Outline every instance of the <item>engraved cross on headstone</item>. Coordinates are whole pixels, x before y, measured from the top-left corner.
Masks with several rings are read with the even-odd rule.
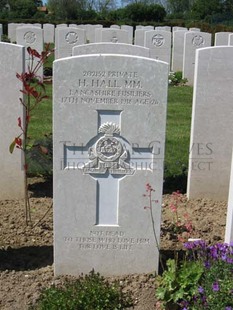
[[[121,111],[102,110],[98,112],[98,134],[88,142],[86,146],[64,145],[64,165],[65,169],[77,169],[82,170],[83,174],[88,174],[95,179],[97,184],[96,207],[96,225],[107,226],[118,226],[119,183],[124,177],[133,175],[138,170],[153,170],[153,147],[142,148],[131,146],[125,138],[120,135],[121,121]]]

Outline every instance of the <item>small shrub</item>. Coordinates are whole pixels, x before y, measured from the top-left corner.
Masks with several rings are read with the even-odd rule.
[[[176,72],[170,72],[169,77],[169,85],[174,86],[180,86],[184,85],[189,81],[185,78],[182,78],[182,72],[180,71]]]
[[[89,275],[82,276],[72,283],[67,283],[63,288],[57,288],[54,286],[44,291],[41,296],[37,304],[33,309],[44,310],[58,310],[62,309],[77,310],[113,310],[124,309],[132,306],[132,301],[130,297],[129,293],[123,293],[122,289],[116,282],[112,284],[108,282],[101,276],[93,271],[91,271]]]
[[[204,241],[200,240],[198,241],[185,243],[185,247],[187,248],[187,255],[183,261],[178,265],[175,260],[167,260],[167,268],[159,279],[156,294],[158,299],[163,302],[166,309],[177,309],[177,308],[185,310],[233,310],[233,244],[219,244],[208,246]]]
[[[168,309],[174,309],[175,305],[181,300],[185,299],[189,300],[197,293],[198,287],[198,283],[203,273],[204,266],[198,261],[187,261],[185,260],[178,266],[174,259],[169,259],[167,262],[167,270],[164,271],[162,276],[159,278],[158,282],[159,286],[156,291],[156,295],[158,299],[164,302],[167,306],[171,305],[171,308],[168,307]]]

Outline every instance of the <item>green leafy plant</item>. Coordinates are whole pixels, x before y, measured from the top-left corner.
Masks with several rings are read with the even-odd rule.
[[[178,72],[170,72],[169,75],[169,85],[174,86],[181,86],[185,85],[188,81],[186,78],[182,78],[182,72],[180,71],[176,71]]]
[[[199,281],[203,273],[204,266],[198,261],[190,261],[184,260],[179,266],[174,259],[169,259],[167,262],[167,270],[164,271],[162,276],[158,278],[158,287],[156,293],[157,298],[165,303],[168,309],[175,309],[178,302],[184,299],[190,299],[197,293]]]
[[[64,287],[58,288],[54,286],[48,289],[43,292],[34,308],[40,310],[58,310],[62,309],[77,310],[113,310],[124,309],[132,306],[132,301],[129,293],[123,293],[122,289],[116,282],[112,284],[108,282],[101,276],[93,271],[91,271],[88,275],[82,276],[76,280],[72,283],[66,283]]]
[[[167,269],[158,280],[158,287],[156,293],[157,298],[162,301],[166,309],[199,310],[233,310],[233,243],[229,244],[218,244],[209,246],[202,240],[197,240],[197,241],[185,243],[186,253],[185,259],[182,260],[180,264],[177,264],[175,260],[167,260]]]

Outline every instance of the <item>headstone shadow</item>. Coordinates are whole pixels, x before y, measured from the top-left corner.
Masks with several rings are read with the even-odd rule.
[[[51,265],[53,264],[53,246],[30,246],[26,247],[16,248],[0,249],[0,271],[9,270],[22,271],[29,270],[33,270]]]

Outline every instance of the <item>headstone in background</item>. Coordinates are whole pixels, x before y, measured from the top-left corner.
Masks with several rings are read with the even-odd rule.
[[[200,28],[196,28],[192,27],[193,28],[189,28],[189,32],[190,31],[200,32],[202,30]]]
[[[133,27],[128,25],[122,25],[121,28],[121,30],[124,30],[128,32],[129,38],[129,44],[132,44],[133,42]]]
[[[149,26],[145,26],[144,29],[148,30],[146,31],[154,30],[154,26],[153,26],[147,25]]]
[[[171,27],[169,26],[159,26],[155,27],[155,30],[159,30],[160,32],[160,30],[167,31],[171,32]]]
[[[68,27],[75,28],[79,27],[78,26],[77,24],[69,24]]]
[[[54,43],[55,41],[54,36],[55,38],[55,26],[52,24],[47,23],[43,25],[44,35],[44,43]]]
[[[58,34],[56,47],[57,51],[57,59],[72,56],[72,49],[74,46],[81,45],[86,43],[86,33],[84,29],[75,28],[69,27],[65,27],[67,28],[62,28],[58,30]]]
[[[102,29],[103,27],[102,25],[98,24],[93,25],[85,24],[87,25],[83,25],[85,26],[87,41],[89,43],[95,43],[96,41],[96,32],[95,34],[96,29]]]
[[[0,25],[0,42],[2,39],[3,31],[3,27],[1,23]]]
[[[105,42],[120,43],[124,43],[129,44],[129,36],[127,31],[119,29],[111,28],[112,29],[107,29],[103,28],[101,32],[101,42]]]
[[[20,103],[20,98],[23,99],[23,93],[20,91],[23,87],[22,83],[16,77],[16,73],[20,74],[24,72],[24,47],[15,44],[3,43],[0,43],[0,73],[1,71],[0,80],[0,113],[2,117],[0,124],[0,152],[1,156],[0,167],[0,200],[11,199],[20,199],[24,197],[24,184],[23,159],[21,150],[17,149],[14,150],[13,154],[10,154],[9,149],[10,144],[13,142],[14,138],[21,134],[17,120],[20,117],[23,123],[23,107]]]
[[[173,32],[178,31],[187,31],[189,30],[185,27],[180,27],[176,26],[172,28],[172,30]]]
[[[55,28],[55,43],[54,58],[57,59],[58,59],[58,47],[57,47],[59,43],[58,44],[59,39],[59,35],[58,34],[61,29],[66,29],[68,28],[67,25],[61,24],[60,26]],[[65,26],[62,26],[63,25]]]
[[[143,29],[146,27],[142,25],[136,25],[136,30]]]
[[[33,23],[32,26],[42,28],[42,25],[39,23]]]
[[[89,44],[81,45],[73,47],[73,56],[83,55],[88,54],[119,54],[132,55],[146,57],[150,58],[150,50],[147,48],[139,46],[132,45],[130,44],[118,43],[116,48],[115,43],[91,43]]]
[[[225,238],[225,242],[229,244],[229,243],[233,242],[233,158],[232,156],[231,166],[230,183],[229,188],[228,205],[226,223]]]
[[[146,31],[145,34],[145,42],[144,46],[150,49],[150,56],[151,58],[167,62],[169,64],[169,68],[170,68],[171,50],[171,32],[165,31],[153,30],[155,31]]]
[[[94,270],[104,275],[117,275],[152,272],[158,269],[158,251],[156,247],[150,210],[143,207],[149,203],[143,195],[147,182],[154,188],[153,198],[157,201],[152,209],[155,233],[159,239],[160,232],[161,202],[162,196],[164,148],[166,116],[168,68],[166,63],[140,57],[108,54],[102,55],[77,56],[59,60],[54,62],[54,188],[55,274],[71,274],[76,275]]]
[[[68,25],[63,23],[62,24],[58,24],[57,23],[56,28],[61,28],[68,27]]]
[[[12,43],[15,42],[16,42],[16,28],[20,26],[21,26],[21,24],[15,23],[8,23],[8,37]]]
[[[187,32],[184,37],[184,51],[183,68],[182,73],[183,71],[183,78],[187,78],[187,85],[193,85],[194,79],[194,72],[195,58],[195,54],[197,49],[211,46],[211,35],[210,33],[202,32],[198,32],[190,31],[192,32]]]
[[[149,30],[142,28],[144,29],[136,29],[135,32],[134,44],[136,45],[143,46],[144,48],[145,38],[145,32]]]
[[[227,46],[228,44],[229,35],[232,34],[233,34],[232,32],[218,32],[216,33],[215,34],[215,46],[225,46],[223,45]]]
[[[188,31],[184,30],[185,31],[180,30],[178,31],[174,31],[173,34],[173,39],[172,58],[172,71],[177,72],[177,71],[181,71],[183,70],[183,66],[184,48],[184,39],[185,33]]]
[[[17,44],[19,44],[25,46],[26,48],[30,46],[31,48],[36,50],[39,54],[40,53],[42,52],[44,47],[43,36],[43,32],[42,28],[29,26],[30,27],[24,26],[20,26],[22,27],[17,27],[16,32],[16,36]],[[26,50],[25,55],[26,64],[25,62],[26,68],[32,65],[31,61],[32,61],[31,57]],[[43,78],[43,67],[42,65],[38,72],[38,75]],[[34,69],[37,64],[37,59],[34,59],[33,66]]]
[[[188,198],[209,198],[215,200],[228,200],[230,173],[230,169],[232,153],[233,121],[233,111],[232,107],[233,97],[233,47],[222,46],[220,47],[212,47],[197,50],[195,68],[195,76],[191,132],[188,181],[187,192]]]
[[[110,28],[119,29],[120,29],[122,28],[118,25],[114,25],[116,24],[112,25],[111,24]]]
[[[228,44],[226,44],[232,46],[233,44],[233,33],[231,34],[229,34],[228,40]]]

